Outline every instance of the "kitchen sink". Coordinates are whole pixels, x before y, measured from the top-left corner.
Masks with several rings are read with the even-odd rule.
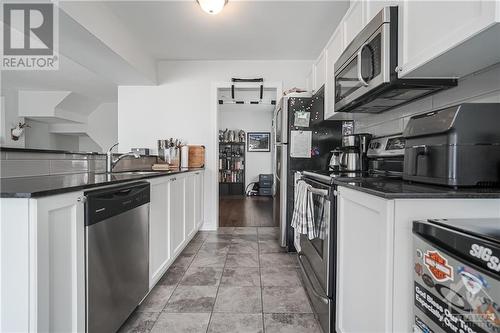
[[[135,176],[148,175],[152,175],[162,173],[161,171],[156,171],[150,170],[152,171],[127,171],[119,172],[101,173],[103,174],[115,176],[132,176],[137,175]]]
[[[125,172],[112,172],[112,174],[125,175],[147,175],[161,173],[158,171],[127,171]]]

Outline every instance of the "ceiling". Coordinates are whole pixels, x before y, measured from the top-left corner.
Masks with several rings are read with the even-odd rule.
[[[283,60],[288,59],[299,60],[315,59],[319,54],[341,19],[348,7],[348,2],[335,0],[313,1],[276,1],[256,0],[250,1],[230,0],[226,8],[218,15],[214,16],[204,13],[194,0],[159,0],[155,1],[109,1],[104,3],[123,24],[138,43],[137,47],[157,60]],[[71,91],[99,102],[111,102],[117,99],[117,83],[95,68],[90,68],[77,59],[72,59],[61,56],[59,71],[6,71],[2,73],[1,80],[2,91],[6,89],[43,90],[56,90]],[[71,29],[72,20],[64,20],[64,14],[60,20],[60,53],[65,54],[75,42],[97,54],[91,42],[74,33],[75,29]]]
[[[59,70],[51,71],[32,71],[28,70],[12,71],[6,71],[2,72],[1,79],[2,92],[6,89],[23,90],[54,91],[71,91],[95,100],[101,103],[117,101],[117,88],[115,84],[90,71],[69,59],[65,57],[60,56]]]
[[[158,60],[257,60],[316,59],[348,8],[348,1],[327,0],[317,1],[230,1],[221,13],[215,16],[207,14],[193,1],[114,1],[106,3],[113,12],[141,42],[146,52]]]

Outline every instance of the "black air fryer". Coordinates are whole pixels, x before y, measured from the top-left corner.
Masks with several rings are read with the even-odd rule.
[[[500,103],[467,103],[412,117],[406,127],[403,135],[406,140],[403,179],[413,181],[457,187],[462,186],[500,186]]]

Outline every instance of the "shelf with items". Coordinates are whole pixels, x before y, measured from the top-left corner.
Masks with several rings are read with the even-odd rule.
[[[219,195],[244,195],[245,187],[244,189],[245,181],[245,151],[246,141],[237,141],[235,142],[219,142]]]
[[[231,171],[233,170],[220,170],[219,173],[219,183],[244,183],[244,174],[243,170]]]

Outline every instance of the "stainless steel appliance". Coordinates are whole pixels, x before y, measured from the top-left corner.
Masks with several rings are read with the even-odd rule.
[[[312,97],[310,93],[292,93],[282,98],[276,107],[273,120],[274,156],[274,203],[279,199],[279,205],[275,204],[274,214],[275,218],[279,218],[279,222],[281,233],[280,240],[281,246],[286,247],[290,251],[294,251],[294,234],[290,225],[293,211],[294,191],[294,172],[311,169],[328,169],[330,150],[334,147],[340,146],[342,121],[324,121],[324,88],[322,87]],[[311,155],[307,158],[295,158],[290,155],[290,141],[291,131],[311,131]],[[310,119],[304,123],[303,119]]]
[[[300,235],[300,244],[299,261],[306,290],[313,305],[313,309],[316,314],[325,333],[335,332],[335,305],[336,261],[337,241],[336,237],[337,231],[337,207],[336,194],[337,186],[334,182],[335,179],[344,180],[350,182],[355,182],[361,179],[377,181],[384,177],[401,177],[403,165],[403,150],[400,145],[402,138],[396,135],[388,137],[375,138],[368,143],[369,167],[368,172],[352,172],[324,170],[316,171],[302,171],[301,178],[310,186],[313,197],[315,216],[313,221],[314,225],[323,221],[318,219],[318,212],[324,211],[328,212],[326,232],[311,240],[305,235]]]
[[[500,121],[500,103],[467,103],[412,117],[405,128],[404,135],[406,143],[403,178],[406,180],[445,185],[454,187],[461,186],[496,185],[500,183],[500,132],[498,128]]]
[[[347,172],[352,172],[361,171],[360,158],[360,153],[358,149],[353,147],[348,147],[350,148],[342,148],[342,150],[340,154],[340,171]]]
[[[340,149],[336,149],[331,151],[331,154],[329,162],[329,170],[332,171],[339,171],[341,166],[341,162],[340,157],[342,152]]]
[[[149,291],[149,217],[150,185],[146,181],[121,186],[85,192],[86,199],[85,212],[86,285],[86,322],[87,332],[116,332]]]
[[[398,7],[386,7],[377,14],[353,40],[335,63],[335,112],[361,112],[378,113],[428,95],[457,85],[457,79],[398,79]]]
[[[413,226],[414,241],[413,246],[414,270],[414,332],[431,332],[440,333],[465,332],[498,333],[500,329],[500,219],[455,219],[441,220],[414,221]]]
[[[367,171],[367,164],[366,155],[368,148],[368,144],[371,138],[371,135],[366,133],[362,133],[358,134],[354,134],[346,135],[342,136],[342,147],[338,147],[339,153],[339,170],[345,172],[350,172]]]
[[[406,141],[400,133],[396,135],[391,135],[382,137],[372,138],[368,146],[367,154],[368,162],[368,170],[371,175],[381,175],[402,177],[403,171],[403,164]]]
[[[316,315],[324,332],[328,333],[334,331],[335,305],[335,271],[336,267],[334,259],[336,255],[336,222],[336,208],[335,189],[331,186],[329,177],[327,175],[322,181],[317,178],[321,176],[304,171],[302,179],[312,188],[310,190],[313,197],[314,209],[314,225],[327,222],[324,228],[324,233],[319,233],[314,239],[309,239],[307,235],[300,235],[300,250],[298,256],[304,283]]]

